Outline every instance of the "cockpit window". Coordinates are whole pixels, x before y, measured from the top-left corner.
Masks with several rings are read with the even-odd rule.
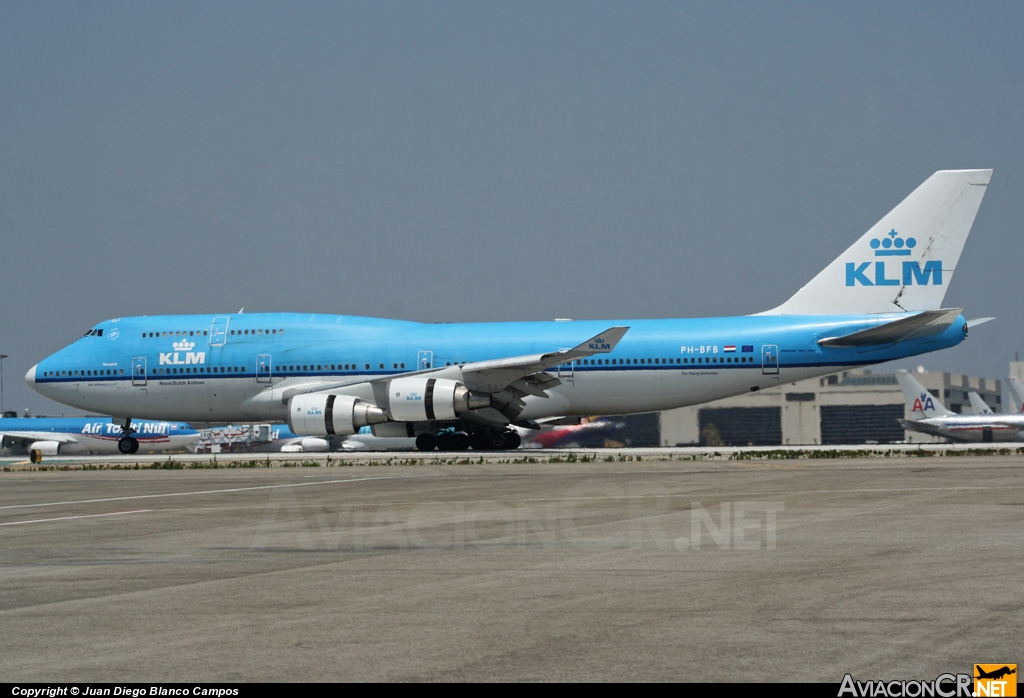
[[[82,336],[96,336],[103,337],[103,329],[92,329],[88,331]]]

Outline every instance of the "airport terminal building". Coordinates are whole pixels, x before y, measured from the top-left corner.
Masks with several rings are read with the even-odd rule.
[[[904,431],[898,420],[911,417],[895,374],[861,369],[797,382],[758,392],[660,413],[660,440],[662,446],[736,446],[819,445],[934,442],[943,440],[921,433]],[[955,413],[972,413],[968,392],[976,391],[994,412],[1003,412],[1001,381],[958,374],[917,371],[913,376]]]

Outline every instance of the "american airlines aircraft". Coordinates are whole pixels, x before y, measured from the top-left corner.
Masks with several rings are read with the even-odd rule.
[[[1017,412],[1024,412],[1024,386],[1019,379],[1014,376],[1010,376],[1008,380],[1010,391],[1017,406]]]
[[[969,391],[968,396],[972,409],[975,414],[993,414],[993,411],[978,393],[974,391]]]
[[[1024,440],[1024,414],[980,414],[960,415],[949,410],[906,370],[899,370],[895,373],[911,413],[911,420],[900,420],[905,429],[963,442],[1007,442]]]
[[[370,424],[378,436],[415,436],[419,449],[517,448],[521,439],[511,426],[532,427],[545,418],[579,415],[641,413],[697,404],[857,366],[871,365],[955,346],[967,336],[967,324],[959,309],[940,307],[991,176],[991,169],[936,172],[785,303],[757,315],[721,318],[431,324],[362,317],[289,313],[130,317],[100,322],[74,343],[37,363],[25,379],[39,393],[75,408],[117,415],[125,424],[120,449],[129,454],[137,448],[130,421],[139,417],[199,422],[286,421],[294,433],[315,436],[349,435]]]

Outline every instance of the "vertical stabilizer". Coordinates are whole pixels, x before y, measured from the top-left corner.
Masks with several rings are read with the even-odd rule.
[[[968,395],[972,408],[975,414],[993,414],[992,410],[976,391],[970,391]]]
[[[1017,406],[1017,412],[1024,412],[1024,386],[1019,379],[1014,376],[1010,376],[1008,380],[1011,394]]]
[[[917,380],[906,370],[896,370],[896,377],[904,394],[911,415],[911,419],[916,420],[951,415],[955,414],[946,408],[938,398],[934,396]]]
[[[783,304],[762,314],[863,314],[907,312],[939,309],[992,174],[992,169],[939,171],[931,176],[841,255]]]

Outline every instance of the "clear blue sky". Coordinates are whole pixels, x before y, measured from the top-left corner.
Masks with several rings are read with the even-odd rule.
[[[21,378],[31,365],[106,318],[138,314],[295,310],[371,315],[430,321],[709,316],[760,312],[786,299],[936,169],[993,167],[995,174],[945,302],[966,308],[967,317],[998,315],[960,347],[906,364],[999,378],[1024,341],[1020,295],[1024,166],[1024,3],[300,3],[39,3],[0,1],[0,233],[3,273],[0,341],[7,407],[55,413],[62,410],[28,390]]]

